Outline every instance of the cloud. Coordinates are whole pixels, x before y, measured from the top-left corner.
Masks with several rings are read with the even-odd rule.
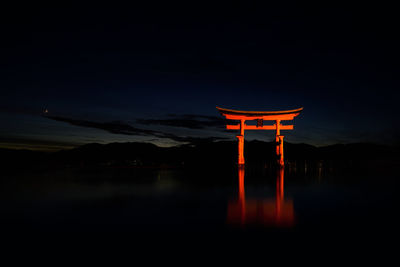
[[[152,135],[158,132],[150,130],[144,129],[140,129],[119,121],[107,122],[96,122],[84,120],[74,119],[56,116],[44,116],[50,119],[58,121],[66,122],[72,125],[84,127],[91,128],[101,129],[111,133],[117,134],[132,135],[139,135],[141,136]]]
[[[182,115],[170,114],[169,117],[174,117],[167,119],[137,119],[136,122],[140,124],[147,125],[158,125],[178,127],[193,129],[204,129],[212,127],[222,128],[226,124],[224,119],[219,117],[202,115],[186,114]]]
[[[64,117],[56,116],[44,116],[47,118],[54,120],[68,123],[72,125],[83,127],[99,129],[115,134],[145,136],[161,138],[167,138],[177,142],[188,143],[196,143],[208,141],[224,140],[228,138],[222,137],[202,137],[186,136],[182,136],[170,133],[163,132],[156,130],[143,129],[135,127],[123,122],[118,121],[108,122],[96,122],[84,120],[74,119]],[[200,129],[198,128],[191,128],[194,129]]]

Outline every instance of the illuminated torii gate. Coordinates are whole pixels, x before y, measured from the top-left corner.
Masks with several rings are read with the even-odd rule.
[[[276,130],[276,153],[278,157],[278,163],[280,166],[284,166],[283,145],[283,140],[284,136],[280,134],[280,130],[292,130],[294,125],[282,125],[280,121],[287,120],[292,120],[298,115],[299,115],[303,108],[293,109],[295,110],[275,111],[244,111],[234,110],[216,107],[219,111],[226,119],[231,120],[237,120],[241,123],[234,125],[228,125],[225,127],[229,130],[240,130],[240,134],[237,135],[238,141],[238,164],[242,166],[245,162],[243,153],[244,149],[244,130]],[[247,120],[257,120],[257,125],[248,125],[244,122]],[[263,121],[275,121],[275,125],[263,125]]]

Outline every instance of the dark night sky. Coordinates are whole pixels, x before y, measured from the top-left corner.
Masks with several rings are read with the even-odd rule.
[[[92,142],[150,141],[159,145],[168,146],[205,138],[222,140],[234,138],[235,132],[224,131],[224,123],[214,106],[248,110],[277,110],[304,107],[303,113],[294,120],[295,130],[284,132],[288,142],[303,142],[316,145],[357,142],[399,143],[398,107],[400,78],[398,16],[394,7],[375,5],[306,5],[287,2],[282,6],[243,4],[228,2],[220,5],[189,1],[190,5],[150,3],[146,6],[11,6],[4,9],[6,15],[1,18],[2,42],[0,109],[0,147],[14,147],[52,150]],[[246,131],[246,139],[273,140],[273,133],[263,131]],[[49,111],[46,117],[42,114],[45,109]]]

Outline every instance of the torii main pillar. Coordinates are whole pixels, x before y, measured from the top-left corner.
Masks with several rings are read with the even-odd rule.
[[[293,109],[295,110],[275,111],[244,111],[234,110],[216,107],[219,111],[226,119],[231,120],[236,120],[241,122],[235,125],[226,125],[227,129],[232,130],[240,130],[240,134],[237,135],[238,141],[238,164],[243,166],[245,162],[244,155],[244,130],[276,130],[276,146],[277,164],[282,167],[284,166],[283,141],[284,136],[280,134],[280,130],[292,130],[294,125],[282,125],[280,121],[287,120],[292,120],[298,115],[299,115],[303,108]],[[254,125],[247,125],[245,120],[256,120],[258,124]],[[275,121],[275,125],[263,125],[263,121]]]

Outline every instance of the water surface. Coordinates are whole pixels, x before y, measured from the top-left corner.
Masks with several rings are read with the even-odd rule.
[[[260,236],[285,238],[321,236],[354,238],[359,237],[381,238],[385,236],[397,236],[397,189],[394,185],[397,175],[393,169],[374,172],[366,172],[361,169],[337,169],[322,162],[309,167],[302,164],[287,164],[285,169],[278,170],[261,166],[241,168],[234,167],[224,170],[210,170],[205,166],[196,170],[160,169],[112,169],[90,170],[69,168],[61,170],[7,173],[2,179],[1,203],[0,207],[3,235],[12,237],[67,235],[76,236],[89,235],[136,236],[189,235],[204,236],[217,234],[232,237],[239,237],[259,240]]]

